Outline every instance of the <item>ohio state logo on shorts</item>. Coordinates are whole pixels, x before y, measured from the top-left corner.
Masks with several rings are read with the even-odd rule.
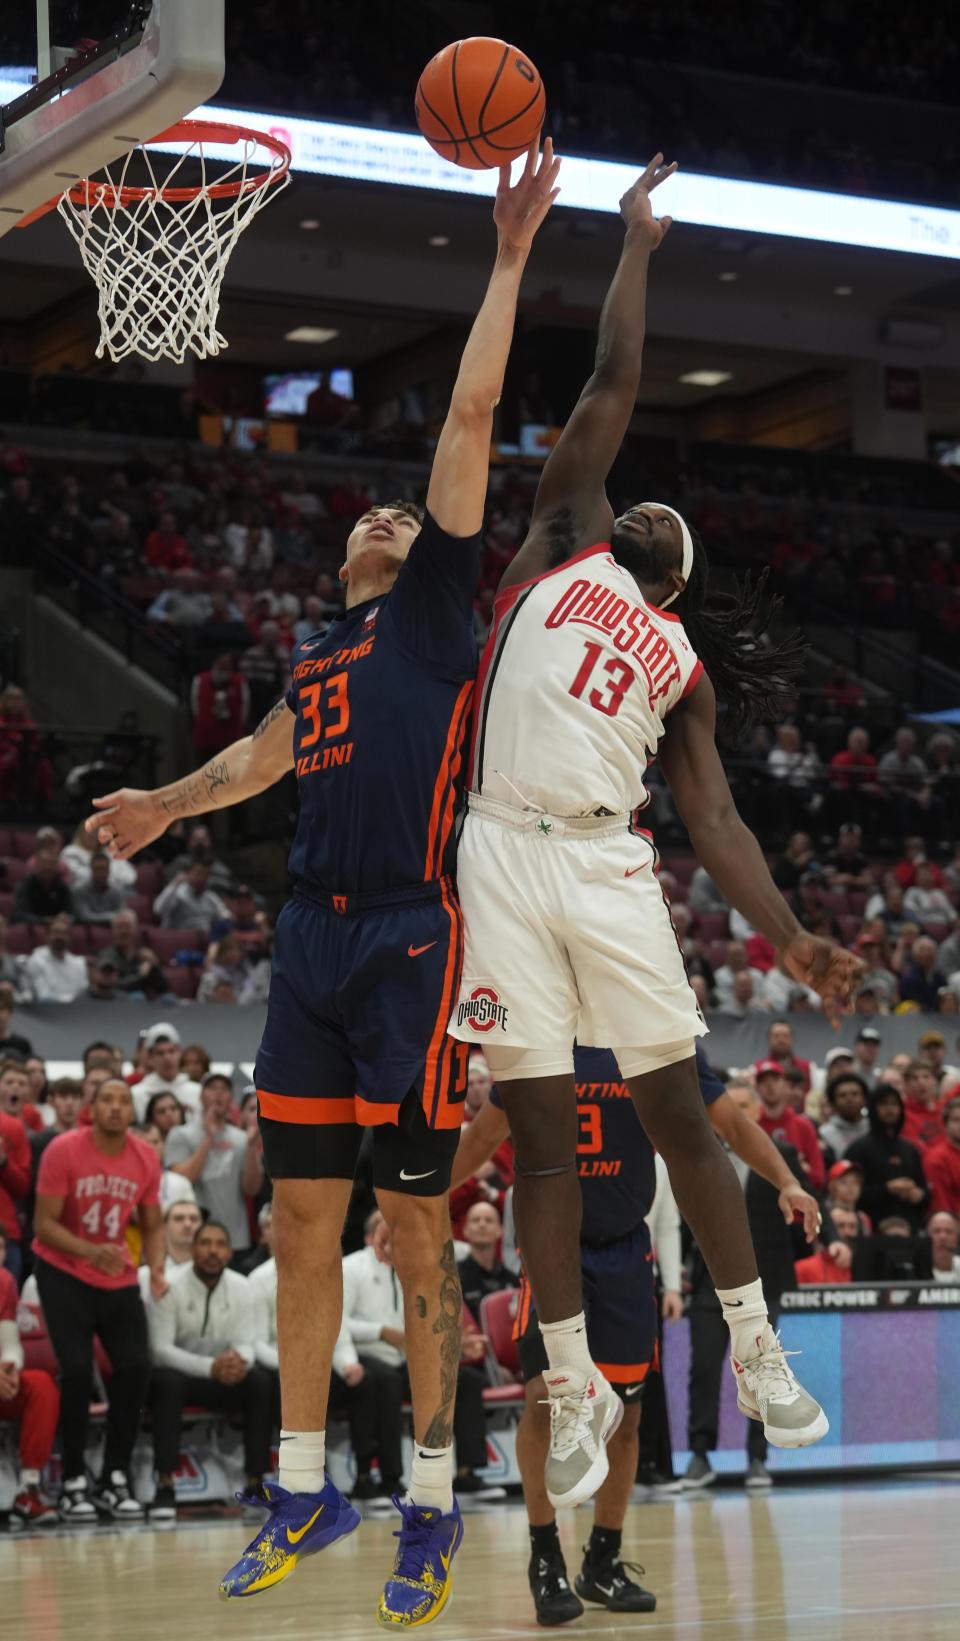
[[[477,986],[468,998],[459,1003],[457,1013],[457,1024],[461,1027],[466,1024],[473,1030],[484,1033],[491,1031],[498,1025],[504,1033],[507,1029],[508,1007],[502,1004],[496,991],[488,986]]]

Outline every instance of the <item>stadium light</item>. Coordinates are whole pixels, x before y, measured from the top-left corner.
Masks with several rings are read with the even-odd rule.
[[[680,172],[657,191],[657,208],[673,215],[679,223],[885,251],[960,260],[960,210],[692,173]],[[498,173],[469,171],[442,160],[417,133],[354,126],[328,121],[206,105],[191,116],[262,127],[284,140],[291,149],[293,172],[482,197],[493,197]],[[560,205],[584,211],[616,213],[622,193],[634,181],[642,159],[632,165],[565,154]],[[12,101],[24,88],[11,69],[0,67],[0,103]]]

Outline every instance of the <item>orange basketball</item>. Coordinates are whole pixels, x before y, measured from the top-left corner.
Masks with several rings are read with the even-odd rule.
[[[422,134],[439,155],[472,170],[500,167],[525,152],[542,127],[545,113],[545,94],[540,74],[525,53],[501,40],[488,37],[472,37],[450,44],[428,62],[418,82],[415,104],[416,119]]]

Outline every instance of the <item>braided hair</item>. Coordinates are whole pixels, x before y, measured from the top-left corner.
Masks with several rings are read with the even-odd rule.
[[[699,533],[688,525],[693,546],[693,562],[689,578],[674,607],[713,685],[718,702],[718,739],[735,746],[764,720],[783,716],[791,707],[795,685],[804,668],[807,646],[802,634],[795,630],[775,645],[766,635],[783,602],[768,592],[769,569],[755,578],[748,572],[734,583],[733,593],[709,595],[709,562]],[[657,586],[678,563],[675,544],[643,540],[615,525],[610,537],[613,556],[644,586]]]
[[[748,572],[734,583],[733,593],[709,596],[709,567],[703,543],[696,529],[690,528],[694,552],[692,571],[676,605],[684,628],[713,685],[718,703],[718,737],[731,746],[739,742],[761,721],[782,716],[790,708],[795,687],[804,667],[808,647],[802,633],[795,629],[778,643],[760,641],[782,607],[782,599],[768,592],[769,568],[755,578]]]

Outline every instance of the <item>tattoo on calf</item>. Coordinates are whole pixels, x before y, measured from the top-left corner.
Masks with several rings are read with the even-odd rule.
[[[421,1295],[417,1295],[415,1301],[416,1309],[418,1317],[422,1319],[426,1317],[427,1309],[426,1299]]]
[[[285,699],[281,698],[264,717],[254,730],[252,734],[252,740],[255,740],[265,733],[269,727],[281,713],[285,712],[287,708]]]
[[[422,1445],[429,1447],[448,1447],[453,1442],[453,1413],[461,1351],[462,1296],[452,1238],[444,1244],[439,1264],[441,1275],[438,1313],[432,1325],[432,1333],[440,1336],[441,1404],[435,1413],[422,1439]]]

